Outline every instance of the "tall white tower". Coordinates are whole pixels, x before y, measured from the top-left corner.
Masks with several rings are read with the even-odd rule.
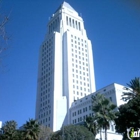
[[[92,47],[91,42],[87,37],[86,31],[84,27],[84,23],[82,18],[78,14],[67,2],[63,2],[53,15],[48,24],[48,31],[44,41],[41,46],[40,49],[38,77],[37,97],[36,104],[36,119],[38,119],[39,123],[49,126],[54,132],[60,129],[62,125],[70,124],[70,109],[72,102],[85,96],[95,91],[95,81],[93,61]]]

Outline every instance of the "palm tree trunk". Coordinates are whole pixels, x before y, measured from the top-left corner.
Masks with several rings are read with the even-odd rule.
[[[107,128],[105,128],[105,140],[107,140]]]

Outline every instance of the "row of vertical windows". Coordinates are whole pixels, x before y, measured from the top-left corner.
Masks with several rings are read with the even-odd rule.
[[[40,121],[40,124],[44,124],[45,123],[45,119],[44,119]],[[50,127],[50,124],[46,125],[46,126]],[[46,122],[47,122],[47,121],[46,120]]]
[[[50,87],[42,86],[41,87],[41,91],[45,90],[47,87],[48,93],[50,91]]]
[[[39,115],[39,119],[45,117],[50,114],[51,114],[51,110],[47,111],[46,110],[46,114],[45,111],[43,114]]]
[[[73,83],[75,83],[89,87],[89,83],[88,83],[81,81],[73,79]]]
[[[49,38],[43,45],[42,48],[42,52],[43,52],[51,47],[52,44],[53,46],[53,37]]]
[[[77,21],[67,16],[66,17],[66,24],[69,26],[74,28],[78,30],[81,30],[81,26],[80,22]]]
[[[50,80],[52,76],[51,75],[52,59],[52,53],[53,45],[52,47],[53,43],[53,37],[50,38],[43,44],[42,49],[42,66],[41,71],[42,69],[41,75],[42,73],[41,86],[41,102],[40,107],[42,108],[49,104],[50,102],[49,98],[51,86],[51,82]]]
[[[86,44],[86,39],[84,42],[84,40],[79,38],[79,37],[71,35],[71,39],[72,38],[76,40],[77,38],[77,40],[83,42],[81,43],[85,42]]]
[[[82,70],[86,71],[84,70],[88,71],[88,64],[85,65],[87,66],[83,66],[76,64],[75,63],[75,67],[81,70]],[[78,63],[81,64],[80,61],[76,60],[75,61],[76,63],[80,62]],[[72,62],[74,62],[74,59],[72,57]],[[72,63],[73,68],[74,67],[74,63]]]
[[[75,36],[71,35],[71,43],[72,59],[72,73],[73,79],[72,77],[73,87],[73,98],[74,102],[77,98],[77,100],[85,95],[90,92],[90,90],[89,83],[90,85],[89,78],[89,73],[88,56],[86,40],[80,38]]]
[[[58,16],[58,18],[51,22],[49,26],[49,34],[55,30],[55,28],[56,30],[59,25],[59,21],[60,23],[59,18]]]
[[[73,85],[73,88],[75,88],[86,91],[87,89],[89,93],[89,89],[77,86]]]
[[[49,98],[50,96],[50,94],[49,94],[45,96],[42,96],[40,100],[43,101]]]
[[[88,117],[88,115],[84,115],[86,116],[80,117],[78,118],[73,120],[73,124],[75,124],[84,120]],[[90,116],[90,115],[89,114],[89,116]]]
[[[87,52],[87,49],[82,48],[82,50],[81,47],[78,47],[79,51],[75,49],[75,53],[79,53],[80,55],[81,51],[81,50],[86,52]],[[74,49],[72,49],[72,52],[74,52]]]
[[[85,55],[87,58],[87,54],[86,53],[82,53],[80,51],[80,54],[82,54],[83,57]],[[77,54],[74,55],[74,53],[72,53],[73,58],[75,55],[75,58],[78,58]]]
[[[51,105],[47,105],[47,106],[42,108],[41,110],[40,108],[40,112],[42,115],[43,112],[47,112],[45,111],[51,108]]]
[[[76,58],[72,57],[72,62],[75,62],[76,63],[75,66],[77,66],[78,69],[78,66],[79,66],[80,70],[81,69],[81,65],[80,67],[81,64],[83,66],[83,70],[85,70],[85,66],[89,67],[88,66],[88,63],[84,61],[84,62],[80,60],[76,59],[77,57]],[[73,53],[72,56],[74,56]],[[74,66],[74,63],[72,65]],[[76,64],[78,64],[80,65],[78,65]]]
[[[80,78],[81,81],[83,79],[85,81],[89,81],[89,78],[85,79],[87,78],[80,76],[73,74],[72,76],[78,79]]]
[[[72,115],[73,117],[77,115],[82,114],[83,111],[83,113],[88,111],[88,108],[86,107],[82,108],[84,109],[80,109],[72,113]],[[89,106],[89,110],[91,110],[91,106]]]
[[[51,100],[47,100],[41,103],[41,107],[46,105],[51,102],[49,101]]]

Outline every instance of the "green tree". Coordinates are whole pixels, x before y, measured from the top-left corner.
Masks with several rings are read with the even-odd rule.
[[[97,123],[94,119],[93,117],[89,116],[88,116],[85,121],[84,127],[85,126],[86,126],[88,130],[92,132],[95,137],[99,131],[99,127]]]
[[[61,130],[56,132],[52,135],[51,140],[95,140],[94,136],[86,127],[77,125],[70,125],[63,127]]]
[[[13,120],[9,121],[6,121],[3,126],[2,128],[3,134],[2,136],[1,134],[1,139],[6,140],[18,140],[19,136],[18,138],[18,131],[16,130],[17,126],[17,123]]]
[[[45,140],[50,138],[52,133],[52,130],[50,128],[43,125],[38,126],[40,127],[39,138],[39,140]]]
[[[30,120],[26,122],[26,125],[25,123],[23,127],[24,131],[23,129],[23,134],[24,140],[38,140],[40,129],[39,130],[39,125],[37,121],[32,119],[28,119]]]
[[[122,105],[118,108],[118,112],[116,114],[117,118],[115,120],[116,128],[116,132],[121,133],[123,136],[123,140],[127,140],[128,139],[127,136],[127,129],[131,128],[129,127],[134,127],[132,128],[136,129],[140,128],[140,96],[136,96],[138,97],[134,97],[131,101],[130,99],[126,104]]]
[[[127,84],[128,87],[123,88],[127,91],[125,92],[124,92],[122,96],[122,100],[127,101],[133,99],[135,96],[140,95],[140,78],[139,77],[135,77],[135,78],[131,80],[129,84]]]
[[[115,105],[108,99],[103,96],[105,95],[100,94],[96,94],[96,95],[92,97],[92,109],[94,113],[94,120],[97,122],[99,127],[105,130],[105,140],[107,140],[107,129],[109,128],[110,124],[110,122],[114,121],[114,120],[116,116],[115,117],[115,113],[114,109],[116,108],[116,105]]]

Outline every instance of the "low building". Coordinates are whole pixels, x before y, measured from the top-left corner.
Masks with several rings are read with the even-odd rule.
[[[103,94],[109,99],[118,107],[122,104],[126,103],[122,100],[121,100],[123,91],[124,92],[126,92],[124,86],[114,83],[101,89],[93,93],[73,102],[70,110],[71,114],[70,116],[71,124],[78,124],[83,123],[87,116],[93,116],[92,105],[92,101],[91,97],[94,95],[99,94]],[[108,134],[108,140],[121,140],[122,138],[122,136],[116,133],[115,132],[115,126],[113,122],[110,124],[110,128],[111,129],[107,130]],[[102,138],[104,138],[104,130],[102,130]],[[99,135],[97,135],[97,138],[99,138]]]

